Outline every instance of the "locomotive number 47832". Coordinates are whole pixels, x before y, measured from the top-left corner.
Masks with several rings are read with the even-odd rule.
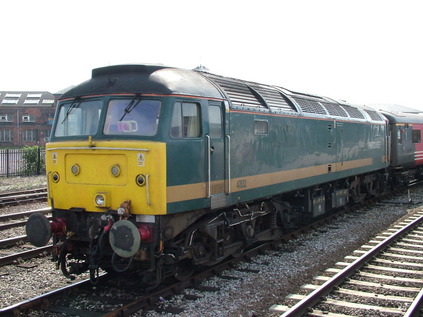
[[[237,183],[237,188],[247,188],[247,180],[245,179],[240,179],[242,180],[238,180]]]

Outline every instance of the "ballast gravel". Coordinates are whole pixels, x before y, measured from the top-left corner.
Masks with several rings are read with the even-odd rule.
[[[165,311],[160,313],[155,311],[139,312],[133,315],[150,317],[161,316],[234,316],[238,317],[269,316],[279,316],[281,313],[271,313],[268,308],[274,304],[281,304],[289,293],[298,292],[300,286],[311,281],[314,276],[322,274],[325,269],[332,266],[370,239],[419,206],[417,202],[423,201],[423,189],[416,187],[411,190],[411,197],[416,204],[380,203],[374,206],[349,213],[337,219],[329,225],[303,235],[298,238],[280,246],[277,251],[270,251],[221,274],[222,277],[216,276],[204,281],[201,285],[216,287],[216,291],[201,291],[194,289],[186,289],[183,294],[167,299],[162,298],[156,303],[159,310]],[[49,259],[49,257],[27,260],[24,264],[33,264],[33,267],[22,268],[15,265],[0,267],[0,307],[5,307],[72,283],[60,274]],[[390,198],[393,202],[408,201],[407,194]],[[165,312],[170,306],[183,309],[178,315]],[[197,295],[198,299],[185,299],[185,295]],[[22,211],[32,208],[22,205]],[[85,279],[88,275],[82,275],[77,280]],[[41,208],[38,204],[34,209]]]

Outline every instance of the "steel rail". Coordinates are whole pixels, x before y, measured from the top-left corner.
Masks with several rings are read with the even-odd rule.
[[[404,317],[416,317],[421,316],[420,312],[423,306],[423,289],[421,289],[421,290],[413,302],[410,306],[407,311],[404,315]]]
[[[0,248],[4,248],[16,245],[21,242],[23,241],[27,241],[27,236],[25,235],[20,235],[22,236],[18,236],[6,239],[0,240]]]
[[[84,287],[90,285],[90,280],[86,279],[64,287],[41,295],[22,302],[17,303],[8,307],[0,308],[0,316],[16,316],[19,312],[26,311],[30,309],[39,304],[47,302],[48,303],[51,298],[60,296],[74,288],[80,287]]]
[[[0,222],[4,222],[15,219],[19,219],[22,218],[27,217],[35,213],[41,213],[46,214],[50,212],[51,212],[51,208],[47,207],[48,208],[44,208],[27,211],[24,212],[12,213],[0,215]]]
[[[352,275],[366,263],[370,261],[374,256],[380,253],[407,232],[419,224],[423,221],[423,216],[420,217],[397,231],[360,257],[331,278],[283,314],[280,317],[298,317],[303,315],[308,312],[309,308],[314,306],[321,301],[322,298],[327,295],[336,287],[343,283],[346,279]]]
[[[26,225],[27,221],[28,220],[24,220],[20,221],[12,222],[0,224],[0,231],[6,230],[12,228],[20,227],[24,227]],[[51,220],[52,218],[52,216],[47,216],[47,219]]]
[[[24,260],[25,259],[31,259],[31,258],[44,256],[43,253],[46,252],[50,252],[52,249],[52,245],[46,245],[48,246],[41,247],[26,251],[21,252],[6,256],[2,257],[0,257],[0,266],[4,266],[10,264],[11,264],[20,259]]]
[[[36,188],[38,189],[34,189],[21,191],[10,192],[0,193],[0,199],[5,198],[7,198],[15,196],[19,196],[21,195],[46,192],[46,188]]]
[[[47,192],[46,188],[42,189],[39,189],[23,191],[19,192],[7,193],[0,194],[0,207],[5,206],[15,205],[20,203],[24,203],[32,201],[41,200],[46,200],[47,198]]]

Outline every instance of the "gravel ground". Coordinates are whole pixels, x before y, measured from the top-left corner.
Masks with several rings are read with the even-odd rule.
[[[0,193],[4,193],[23,190],[33,189],[38,188],[42,188],[47,186],[46,175],[40,175],[42,176],[22,177],[12,177],[10,178],[0,177]]]
[[[281,246],[279,250],[255,257],[251,262],[241,264],[236,268],[222,274],[239,277],[239,279],[227,279],[215,277],[203,282],[203,285],[220,287],[217,292],[201,292],[194,289],[187,289],[184,293],[201,296],[196,300],[187,300],[181,295],[176,296],[169,300],[161,299],[160,306],[165,307],[169,305],[185,309],[179,316],[234,316],[238,317],[267,316],[279,316],[280,314],[269,312],[269,307],[274,304],[282,304],[286,295],[297,292],[300,286],[311,281],[312,277],[320,274],[328,267],[339,261],[377,234],[408,213],[417,206],[391,204],[380,204],[376,206],[346,215],[325,228],[311,232]],[[0,268],[0,307],[4,307],[43,293],[53,289],[70,283],[60,272],[55,270],[55,266],[48,258],[34,259],[26,262],[35,266],[31,268],[24,268],[11,265]],[[414,201],[423,201],[423,190],[417,187],[412,190],[412,197]],[[160,313],[149,311],[136,313],[135,316],[177,316],[172,314]],[[239,271],[243,268],[259,270],[259,273]],[[406,200],[406,195],[393,198],[399,200]],[[30,208],[21,206],[25,210]]]

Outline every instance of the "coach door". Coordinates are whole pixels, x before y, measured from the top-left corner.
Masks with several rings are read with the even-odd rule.
[[[226,200],[226,196],[225,194],[229,192],[228,174],[229,150],[229,136],[225,136],[225,127],[226,123],[225,116],[225,108],[223,102],[209,102],[208,111],[209,132],[206,137],[207,138],[208,176],[207,192],[208,196],[211,200],[211,209],[219,208],[225,205]]]

